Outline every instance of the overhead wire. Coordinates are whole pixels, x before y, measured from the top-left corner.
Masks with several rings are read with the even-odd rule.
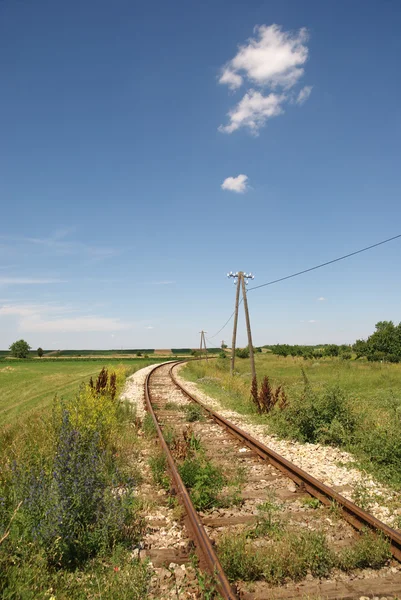
[[[329,261],[319,264],[315,266],[289,275],[281,278],[276,279],[260,285],[248,288],[248,292],[278,283],[304,274],[318,269],[343,260],[390,242],[397,239],[401,238],[401,234],[392,237],[350,253]],[[210,340],[217,336],[229,324],[235,313],[235,309],[233,312],[221,328],[213,335],[206,339],[211,343]],[[241,297],[239,304],[241,304],[243,300]]]
[[[323,267],[343,260],[371,249],[387,243],[401,237],[401,234],[395,236],[382,241],[364,248],[329,261],[320,264],[315,266],[281,278],[247,289],[250,291],[255,290],[264,287],[286,280],[290,279]]]

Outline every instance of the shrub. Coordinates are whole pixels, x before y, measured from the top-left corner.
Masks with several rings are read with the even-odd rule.
[[[237,348],[235,351],[236,358],[237,357],[242,359],[246,359],[249,358],[250,354],[249,353],[249,347],[244,347],[246,348]]]
[[[335,445],[342,445],[348,441],[356,426],[356,421],[343,392],[338,386],[328,387],[320,393],[313,390],[308,383],[306,384],[302,395],[287,402],[283,410],[276,409],[273,414],[272,424],[277,433],[286,437],[292,437],[303,442],[318,442]]]

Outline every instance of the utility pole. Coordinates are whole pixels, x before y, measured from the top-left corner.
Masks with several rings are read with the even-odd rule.
[[[200,352],[202,356],[203,348],[204,347],[205,356],[206,360],[208,359],[207,354],[207,348],[206,344],[205,335],[206,332],[202,330],[203,331],[199,332],[201,336],[200,341]]]
[[[250,321],[248,306],[246,286],[245,284],[244,275],[242,275],[242,287],[244,306],[246,321],[248,340],[250,359],[251,369],[252,375],[252,379],[256,378],[256,374],[254,357],[253,346]]]
[[[236,284],[237,287],[236,292],[235,308],[234,317],[233,332],[231,350],[231,363],[230,372],[232,376],[234,372],[235,361],[236,339],[237,332],[238,314],[239,305],[240,285],[240,274],[239,274]]]
[[[226,275],[230,278],[234,278],[234,282],[236,285],[236,295],[234,315],[232,346],[231,350],[232,354],[231,359],[231,367],[230,371],[232,376],[234,372],[236,341],[238,316],[240,290],[242,286],[242,291],[244,306],[246,321],[250,358],[252,377],[256,377],[253,347],[250,321],[246,290],[248,279],[255,279],[251,272],[248,274],[241,271],[235,273],[231,272]]]

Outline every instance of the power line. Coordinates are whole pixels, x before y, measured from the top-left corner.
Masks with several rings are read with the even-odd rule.
[[[395,236],[369,246],[348,254],[304,270],[257,286],[247,289],[250,291],[275,284],[288,279],[293,278],[298,276],[312,271],[345,259],[379,246],[387,243],[396,239],[401,238],[401,234]],[[235,314],[235,309],[233,312],[221,328],[213,335],[209,337],[209,341],[218,335],[229,323]],[[240,304],[241,304],[243,300],[241,297]]]
[[[340,257],[312,267],[290,275],[247,289],[250,291],[275,284],[276,283],[281,282],[288,279],[293,278],[306,273],[340,261],[355,255],[387,243],[401,237],[401,234],[395,236],[382,241],[364,248]]]

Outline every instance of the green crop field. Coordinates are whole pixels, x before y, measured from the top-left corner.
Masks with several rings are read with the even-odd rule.
[[[85,359],[70,359],[0,360],[0,425],[13,422],[21,415],[33,410],[49,406],[56,394],[68,398],[75,393],[80,384],[88,381],[91,376],[96,376],[103,366],[111,368],[119,365],[123,365],[133,372],[139,368],[161,361],[163,359],[121,359],[104,358],[95,360]]]

